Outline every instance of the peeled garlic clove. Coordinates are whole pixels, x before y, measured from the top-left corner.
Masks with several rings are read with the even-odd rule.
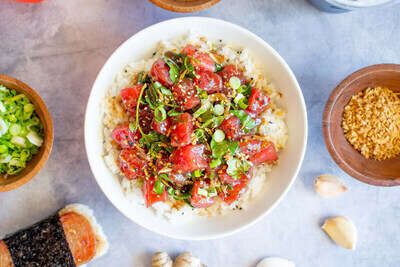
[[[171,267],[173,266],[173,262],[169,255],[165,252],[156,252],[152,257],[152,262],[151,267]]]
[[[352,221],[345,217],[340,216],[336,217],[327,218],[322,226],[322,228],[334,242],[345,248],[354,250],[356,246],[357,238],[357,230],[355,226]]]
[[[174,267],[201,267],[203,266],[198,258],[194,256],[189,252],[185,252],[181,254],[175,259],[173,266]]]
[[[314,182],[314,188],[317,193],[321,196],[327,198],[335,197],[347,191],[348,190],[346,186],[335,176],[327,174],[324,174],[317,177]]]
[[[256,267],[295,267],[295,263],[285,259],[277,257],[269,257],[262,260],[258,263]]]

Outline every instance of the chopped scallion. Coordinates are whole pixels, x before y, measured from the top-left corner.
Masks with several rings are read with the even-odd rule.
[[[221,159],[217,158],[219,159],[213,159],[210,163],[210,168],[214,169],[215,168],[219,166],[219,164],[220,166],[222,162]]]
[[[13,124],[9,127],[9,131],[11,135],[16,136],[20,134],[21,132],[21,126],[18,124]]]
[[[32,131],[31,131],[26,135],[28,136],[26,136],[30,143],[36,146],[40,147],[43,143],[43,138],[40,137],[36,132]]]
[[[201,177],[202,175],[202,171],[200,170],[196,170],[193,172],[193,176],[197,178]]]
[[[207,100],[204,100],[201,106],[197,111],[193,113],[193,117],[196,118],[208,111],[211,107],[211,103]]]
[[[248,106],[248,100],[245,98],[241,98],[238,102],[237,104],[239,108],[244,109],[246,109]]]
[[[244,95],[240,93],[238,93],[234,99],[234,103],[238,104],[239,101],[244,98]]]
[[[183,113],[178,111],[177,111],[173,109],[169,110],[167,114],[169,115],[167,116],[173,117],[178,116]]]
[[[225,138],[225,134],[222,130],[218,129],[214,132],[213,137],[213,139],[216,140],[214,141],[219,143],[222,142]]]
[[[42,126],[39,118],[35,112],[35,107],[26,95],[18,93],[14,90],[10,90],[0,84],[0,110],[1,114],[0,121],[0,174],[7,174],[2,177],[5,177],[18,173],[26,166],[26,162],[30,160],[33,156],[39,152],[39,148],[43,142],[43,126]]]
[[[0,145],[0,154],[3,154],[8,152],[8,147],[5,145]]]
[[[160,106],[158,106],[154,111],[154,117],[157,122],[162,122],[167,118],[167,114],[166,111],[162,105]]]
[[[158,195],[159,195],[163,194],[164,190],[164,186],[165,187],[161,180],[159,180],[159,179],[155,181],[153,191]]]
[[[0,163],[9,163],[11,161],[12,157],[11,155],[7,154],[2,154],[0,157]]]
[[[25,138],[19,136],[15,136],[11,138],[11,143],[12,143],[16,145],[21,147],[25,147],[26,141],[25,143]]]
[[[218,116],[220,116],[224,114],[224,106],[221,104],[217,104],[215,105],[214,105],[213,109],[213,113]]]
[[[30,104],[25,104],[24,107],[24,112],[27,113],[32,113],[34,110],[34,105],[29,103]]]
[[[1,118],[0,119],[0,136],[3,136],[8,130],[8,126],[6,122]]]
[[[241,83],[240,79],[237,77],[236,76],[232,76],[229,80],[229,84],[232,89],[236,90],[240,87]]]

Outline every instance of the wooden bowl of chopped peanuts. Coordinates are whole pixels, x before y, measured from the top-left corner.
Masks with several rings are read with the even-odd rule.
[[[333,159],[343,170],[356,179],[369,184],[379,186],[393,186],[400,185],[400,65],[392,64],[380,64],[367,67],[355,72],[342,81],[331,94],[326,105],[323,116],[323,132],[327,148]]]

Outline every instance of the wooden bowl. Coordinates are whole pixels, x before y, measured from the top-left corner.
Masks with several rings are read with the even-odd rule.
[[[367,67],[355,72],[342,81],[331,94],[325,108],[323,116],[323,132],[327,148],[336,163],[346,172],[351,176],[361,181],[372,185],[381,186],[393,186],[400,185],[400,156],[387,160],[379,161],[372,159],[367,159],[358,152],[346,139],[341,125],[344,108],[348,103],[353,95],[369,87],[374,87],[378,86],[387,87],[393,91],[400,92],[400,65],[392,64],[380,64]]]
[[[0,174],[0,192],[9,191],[18,188],[32,179],[46,163],[52,148],[53,140],[53,124],[48,110],[45,104],[39,95],[34,90],[24,83],[14,78],[0,74],[0,84],[5,86],[10,89],[14,89],[18,92],[25,94],[30,100],[35,107],[35,110],[44,128],[44,140],[38,154],[34,155],[32,159],[27,164],[26,168],[19,173],[15,175],[8,176],[7,178]]]
[[[148,0],[160,7],[164,9],[165,9],[176,12],[187,13],[198,11],[209,8],[219,2],[221,0]]]

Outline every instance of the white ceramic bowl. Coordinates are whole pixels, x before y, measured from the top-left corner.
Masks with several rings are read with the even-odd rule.
[[[199,240],[217,238],[234,233],[254,223],[273,209],[287,192],[295,180],[304,156],[307,138],[307,118],[305,104],[301,90],[292,71],[276,51],[260,38],[248,31],[238,26],[221,20],[196,17],[187,17],[162,22],[147,28],[136,34],[121,45],[111,56],[101,70],[93,86],[88,102],[85,121],[85,141],[88,158],[93,174],[102,190],[112,203],[125,215],[133,221],[150,230],[160,234],[179,239]],[[227,215],[210,218],[197,218],[187,223],[174,225],[161,218],[156,217],[150,210],[143,207],[134,206],[125,198],[118,181],[108,169],[101,155],[103,150],[102,123],[102,112],[100,104],[104,97],[115,76],[127,63],[149,57],[160,40],[178,37],[189,32],[189,30],[207,37],[211,40],[223,39],[225,42],[248,48],[251,55],[264,64],[268,74],[274,84],[283,94],[284,101],[282,105],[287,111],[287,122],[289,129],[289,137],[286,148],[280,155],[280,162],[269,175],[269,178],[262,192],[251,203],[248,209],[235,212]]]

